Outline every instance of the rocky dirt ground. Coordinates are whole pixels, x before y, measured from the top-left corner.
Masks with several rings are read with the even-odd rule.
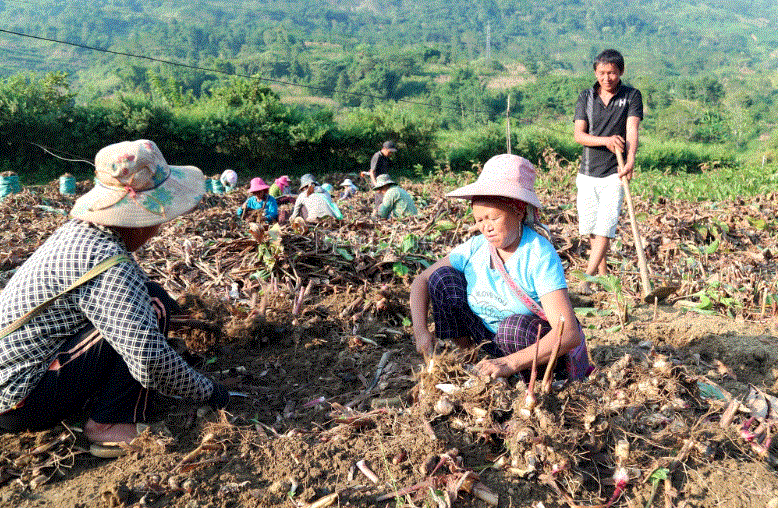
[[[201,325],[182,327],[171,340],[195,366],[248,398],[233,398],[227,411],[215,413],[172,399],[159,424],[133,444],[123,458],[109,460],[90,457],[77,419],[46,432],[0,436],[0,506],[31,507],[173,506],[178,507],[282,506],[438,506],[563,507],[567,506],[740,507],[777,506],[777,194],[731,203],[636,203],[655,285],[675,285],[678,290],[656,306],[642,301],[631,232],[626,220],[612,254],[618,281],[606,282],[591,296],[572,295],[597,370],[583,383],[554,383],[547,395],[536,384],[536,408],[525,413],[526,385],[514,378],[503,384],[473,378],[465,366],[474,361],[446,348],[428,365],[415,353],[408,320],[408,286],[415,271],[469,235],[466,207],[440,198],[457,181],[445,173],[411,186],[427,213],[415,220],[377,225],[367,217],[370,195],[344,208],[344,224],[326,223],[303,231],[286,224],[276,232],[233,219],[242,195],[209,196],[195,212],[169,224],[137,257],[142,266],[184,304]],[[58,196],[54,184],[6,198],[1,205],[0,269],[6,278],[62,220],[74,198]],[[587,252],[576,237],[576,219],[569,187],[553,173],[538,183],[547,222],[573,288]]]

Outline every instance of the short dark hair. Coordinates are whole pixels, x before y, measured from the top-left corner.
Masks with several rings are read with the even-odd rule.
[[[616,50],[612,49],[606,49],[597,55],[593,63],[593,70],[595,71],[598,64],[614,64],[622,74],[624,70],[624,60],[622,54]]]

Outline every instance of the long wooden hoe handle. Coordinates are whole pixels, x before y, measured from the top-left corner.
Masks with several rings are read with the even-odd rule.
[[[626,198],[635,244],[637,254],[644,294],[643,297],[647,297],[651,293],[651,289],[648,272],[643,243],[640,236],[637,222],[635,216],[631,194],[628,180],[624,175],[621,180]],[[618,163],[619,171],[622,172],[624,167],[623,155],[619,150],[616,153]]]

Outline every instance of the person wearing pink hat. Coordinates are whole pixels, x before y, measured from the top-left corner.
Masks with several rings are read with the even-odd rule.
[[[528,380],[540,326],[541,330],[538,352],[539,364],[548,364],[560,338],[556,376],[579,380],[591,372],[585,340],[569,299],[563,267],[546,229],[539,221],[538,212],[541,205],[534,191],[535,168],[529,161],[516,155],[502,154],[488,160],[476,182],[450,192],[447,196],[470,200],[477,228],[480,233],[458,246],[415,278],[410,289],[410,303],[416,348],[425,358],[434,353],[436,339],[449,340],[464,348],[479,346],[493,358],[483,360],[477,366],[478,373],[492,377],[507,377],[520,372]],[[436,337],[429,331],[427,317],[429,306],[432,310]]]
[[[157,394],[180,397],[225,408],[231,398],[227,389],[191,367],[169,344],[166,337],[173,317],[183,311],[159,284],[151,282],[131,254],[159,232],[161,225],[195,208],[205,194],[204,175],[197,167],[168,165],[156,144],[148,139],[116,143],[100,149],[95,158],[95,187],[77,199],[70,213],[72,218],[59,227],[17,270],[0,295],[0,429],[11,432],[52,428],[63,420],[87,413],[83,429],[93,455],[106,458],[125,454],[123,446],[138,436],[143,424],[152,417],[152,407]]]
[[[278,209],[277,200],[272,196],[270,196],[268,191],[270,187],[264,182],[262,178],[256,177],[251,180],[249,190],[250,196],[236,212],[239,217],[244,217],[246,210],[262,210],[266,222],[273,222],[277,220],[278,216]]]
[[[293,202],[295,201],[296,196],[292,194],[289,176],[284,175],[275,179],[274,183],[270,185],[269,194],[276,199],[278,204],[283,204]]]

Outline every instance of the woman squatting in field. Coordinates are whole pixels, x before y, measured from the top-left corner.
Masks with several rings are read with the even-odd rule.
[[[75,201],[70,220],[63,224],[20,267],[0,294],[0,408],[0,429],[13,432],[54,428],[60,421],[85,414],[84,435],[92,443],[90,451],[99,457],[115,457],[125,452],[120,444],[130,442],[140,433],[138,424],[150,418],[156,393],[202,401],[221,408],[229,404],[229,391],[192,368],[165,340],[171,316],[182,312],[174,300],[157,283],[151,282],[130,254],[158,233],[160,225],[195,208],[205,192],[204,175],[194,166],[169,166],[154,141],[142,140],[109,145],[98,152],[95,159],[96,181],[94,188]]]
[[[560,258],[547,237],[548,233],[538,220],[539,201],[534,191],[535,168],[529,161],[516,155],[503,154],[492,157],[485,165],[477,181],[451,192],[446,196],[470,199],[477,228],[481,234],[458,246],[415,278],[410,291],[410,305],[417,351],[426,357],[434,353],[435,339],[428,328],[427,313],[431,306],[437,339],[450,340],[464,349],[478,345],[493,358],[485,359],[476,366],[478,374],[494,377],[507,377],[517,373],[526,375],[532,364],[540,325],[542,330],[538,351],[538,362],[543,365],[550,360],[560,333],[559,357],[563,357],[556,370],[556,376],[579,380],[591,372],[584,335],[574,315]]]

